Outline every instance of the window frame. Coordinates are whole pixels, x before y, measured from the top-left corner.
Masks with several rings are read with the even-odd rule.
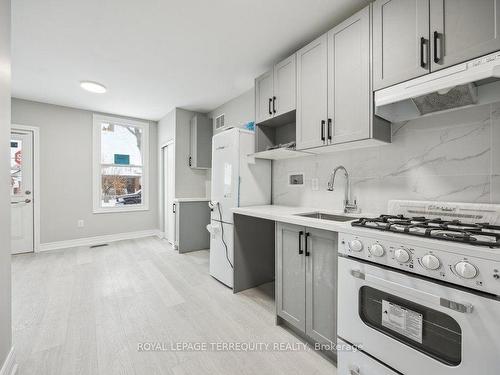
[[[117,117],[93,114],[93,162],[93,213],[97,214],[102,213],[112,213],[123,212],[144,211],[149,210],[149,163],[150,159],[149,138],[149,123],[141,121],[121,118]],[[114,207],[104,207],[101,205],[102,185],[102,178],[101,169],[103,165],[101,162],[101,124],[104,122],[124,126],[132,126],[142,129],[143,133],[141,147],[142,168],[141,193],[142,203],[137,205],[126,205]]]

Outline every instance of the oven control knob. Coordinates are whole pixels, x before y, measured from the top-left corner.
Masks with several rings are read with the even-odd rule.
[[[466,261],[462,261],[457,263],[454,267],[457,274],[461,277],[467,279],[472,279],[476,277],[478,273],[478,271],[476,267],[472,264]]]
[[[400,248],[396,250],[394,254],[396,260],[401,263],[405,263],[409,261],[410,259],[410,253],[406,250],[402,248]]]
[[[439,258],[432,254],[427,254],[422,257],[421,262],[424,268],[428,269],[429,270],[435,270],[439,269],[441,264]]]
[[[355,252],[359,252],[363,249],[363,245],[361,241],[357,239],[349,241],[348,245],[350,250]]]
[[[373,256],[380,257],[384,255],[385,251],[383,246],[379,244],[374,244],[370,247],[369,251]]]

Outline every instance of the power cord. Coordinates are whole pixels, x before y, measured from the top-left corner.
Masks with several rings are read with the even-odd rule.
[[[229,258],[228,251],[228,247],[224,239],[224,232],[222,216],[220,205],[220,203],[218,202],[216,203],[218,210],[220,219],[221,227],[221,237],[223,244],[225,248],[225,252],[226,258],[232,269],[234,269],[234,267]]]

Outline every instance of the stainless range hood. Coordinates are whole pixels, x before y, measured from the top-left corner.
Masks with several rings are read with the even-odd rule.
[[[450,111],[469,106],[486,104],[500,101],[500,51],[489,55],[428,74],[424,76],[376,91],[374,96],[375,114],[391,122],[400,122],[447,111]]]

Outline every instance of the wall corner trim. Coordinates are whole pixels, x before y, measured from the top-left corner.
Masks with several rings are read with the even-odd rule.
[[[139,238],[156,236],[159,237],[161,233],[159,229],[153,229],[151,230],[147,230],[114,234],[91,237],[60,241],[40,244],[40,252],[62,249],[87,246],[91,246],[124,240],[135,239]]]
[[[15,375],[17,371],[18,367],[18,366],[15,360],[15,351],[14,347],[12,347],[3,365],[0,370],[0,375]]]

